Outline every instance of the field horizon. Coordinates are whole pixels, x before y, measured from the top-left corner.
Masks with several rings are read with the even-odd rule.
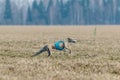
[[[114,26],[114,27],[107,25],[105,26],[99,25],[95,26],[88,26],[90,27],[82,26],[78,27],[72,26],[64,27],[57,26],[59,27],[51,26],[53,27],[43,26],[38,27],[32,26],[23,27],[17,26],[0,26],[0,80],[120,80],[120,31],[120,27],[118,26]],[[72,54],[68,54],[67,52],[58,51],[54,51],[50,57],[47,57],[47,53],[34,57],[29,57],[32,55],[36,52],[42,47],[46,44],[54,43],[55,41],[59,40],[63,40],[67,38],[70,37],[77,39],[77,43],[75,44],[71,44],[71,46]],[[39,48],[34,48],[37,47]]]

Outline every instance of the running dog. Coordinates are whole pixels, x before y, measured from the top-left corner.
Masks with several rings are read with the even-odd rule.
[[[53,49],[55,50],[62,51],[69,50],[69,53],[71,53],[71,51],[68,47],[70,46],[67,46],[71,43],[76,43],[78,41],[76,40],[71,38],[67,38],[67,41],[60,40],[55,42],[55,43],[43,46],[40,50],[30,57],[34,57],[38,55],[44,53],[42,52],[47,52],[48,54],[48,58],[51,54],[51,50]]]

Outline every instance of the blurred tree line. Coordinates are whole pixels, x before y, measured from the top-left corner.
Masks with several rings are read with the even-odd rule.
[[[45,5],[43,0],[39,1],[39,3],[35,0],[33,1],[31,7],[29,4],[25,4],[29,6],[26,7],[24,6],[19,9],[17,4],[16,6],[15,3],[12,3],[11,0],[5,0],[4,10],[2,10],[1,15],[2,13],[2,17],[0,17],[0,24],[3,25],[84,25],[109,24],[120,24],[120,0],[69,0],[66,2],[63,1],[65,0],[49,0],[47,7]]]

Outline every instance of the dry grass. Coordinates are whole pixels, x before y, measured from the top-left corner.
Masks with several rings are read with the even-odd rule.
[[[92,27],[0,27],[0,80],[120,80],[120,31],[120,27],[106,27],[108,26],[102,27],[97,27],[97,34],[95,37],[93,34],[94,26]],[[73,50],[72,54],[68,54],[63,52],[59,52],[57,51],[53,52],[52,56],[48,58],[46,53],[33,58],[29,57],[40,48],[36,49],[34,48],[35,46],[42,47],[44,44],[51,43],[60,39],[64,39],[68,37],[73,37],[78,39],[78,43],[74,45],[73,44],[72,50]]]

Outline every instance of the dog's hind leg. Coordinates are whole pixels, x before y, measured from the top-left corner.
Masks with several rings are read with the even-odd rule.
[[[37,53],[31,56],[32,57],[37,56],[37,55],[41,54],[46,51],[48,52],[48,56],[52,55],[51,54],[50,50],[49,49],[47,44],[46,46],[45,46],[37,52],[35,52]]]

